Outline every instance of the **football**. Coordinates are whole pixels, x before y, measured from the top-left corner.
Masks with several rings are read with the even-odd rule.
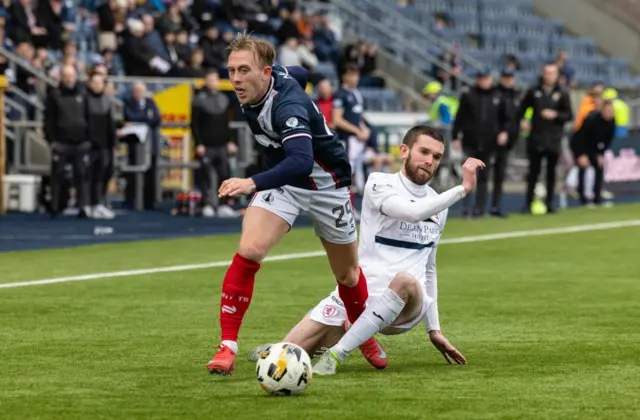
[[[268,394],[276,396],[292,396],[301,394],[311,382],[312,376],[312,369],[310,357],[302,348],[294,344],[282,342],[270,346],[260,354],[256,367],[256,376],[259,384]]]

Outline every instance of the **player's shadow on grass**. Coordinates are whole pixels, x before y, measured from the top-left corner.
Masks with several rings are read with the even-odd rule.
[[[379,370],[365,363],[360,363],[346,364],[341,366],[337,374],[339,376],[343,373],[354,373],[365,374],[369,373],[373,374],[396,373],[402,373],[406,372],[413,373],[419,371],[428,372],[436,374],[443,373],[443,374],[447,373],[447,369],[454,368],[455,364],[451,365],[447,363],[443,360],[439,361],[436,359],[432,361],[412,361],[390,360],[387,368]],[[464,368],[461,364],[458,368]]]

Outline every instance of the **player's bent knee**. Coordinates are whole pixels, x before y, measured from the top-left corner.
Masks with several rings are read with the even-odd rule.
[[[410,273],[405,271],[401,271],[395,276],[389,285],[389,288],[395,292],[405,303],[414,297],[421,293],[420,285],[416,279]]]
[[[258,246],[250,245],[243,245],[241,244],[238,249],[237,253],[243,257],[249,260],[257,263],[261,263],[265,257],[267,251]]]
[[[360,269],[358,265],[350,267],[343,272],[345,273],[337,273],[336,278],[337,282],[347,287],[354,287],[357,285],[360,275]]]

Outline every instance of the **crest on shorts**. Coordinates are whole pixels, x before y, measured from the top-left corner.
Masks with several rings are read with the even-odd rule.
[[[325,318],[330,318],[334,316],[337,312],[337,308],[335,306],[327,304],[323,309],[322,313]]]
[[[296,117],[292,117],[288,119],[287,119],[285,123],[285,125],[292,128],[296,128],[298,125],[298,120]]]

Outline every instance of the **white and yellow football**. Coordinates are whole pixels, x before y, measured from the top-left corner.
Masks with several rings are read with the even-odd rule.
[[[261,353],[258,359],[256,367],[256,374],[259,385],[270,395],[279,396],[291,396],[301,394],[311,382],[312,376],[312,367],[309,355],[300,347],[294,344],[282,342],[271,345]]]

